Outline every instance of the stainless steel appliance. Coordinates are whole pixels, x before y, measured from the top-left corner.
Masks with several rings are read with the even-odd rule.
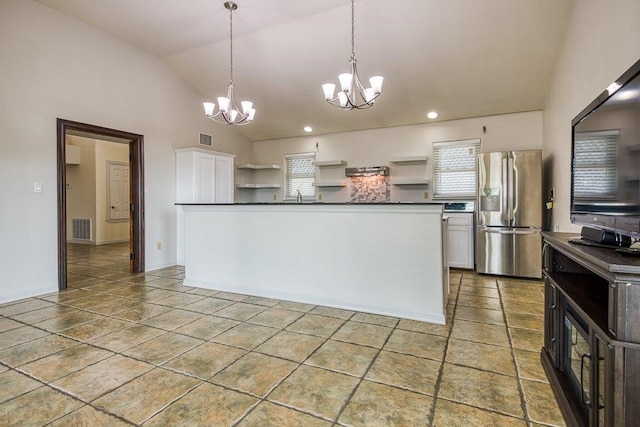
[[[484,153],[478,154],[478,185],[476,243],[476,271],[480,273],[537,278],[541,278],[541,241],[542,207],[542,167],[541,150]]]

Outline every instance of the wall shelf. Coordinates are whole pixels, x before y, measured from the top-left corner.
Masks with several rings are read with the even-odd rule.
[[[281,184],[238,184],[237,183],[236,188],[241,189],[257,189],[276,188],[281,188]]]
[[[238,169],[243,169],[258,170],[271,169],[278,170],[282,167],[278,164],[253,164],[249,163],[247,164],[240,164],[235,167]]]
[[[315,187],[346,187],[347,185],[346,181],[326,181],[324,182],[318,182],[314,183]]]
[[[429,157],[420,155],[418,156],[405,156],[393,158],[388,162],[398,164],[407,163],[426,163]]]
[[[396,179],[392,179],[391,182],[392,185],[426,185],[430,184],[428,179],[408,178],[398,178]]]
[[[337,166],[342,166],[347,164],[347,162],[343,160],[328,160],[326,161],[314,161],[314,165],[318,167]]]

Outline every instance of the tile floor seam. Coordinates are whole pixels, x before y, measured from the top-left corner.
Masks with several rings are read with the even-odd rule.
[[[518,392],[520,397],[521,403],[521,407],[523,411],[524,415],[524,420],[529,426],[532,422],[528,409],[526,402],[526,399],[523,386],[521,380],[517,364],[515,352],[512,341],[506,314],[504,306],[504,300],[502,294],[502,289],[498,284],[498,293],[500,297],[500,302],[502,309],[503,318],[505,326],[507,337],[509,344],[511,354],[512,362],[516,371],[516,379],[518,388]]]
[[[358,382],[340,407],[336,416],[333,420],[333,425],[337,424],[342,414],[351,401],[351,400],[357,391],[374,364],[382,352],[384,348],[391,338],[398,325],[401,320],[397,319],[396,323],[387,336],[384,343],[378,348],[377,347],[377,352],[370,362],[369,364],[360,377]],[[340,330],[340,328],[334,332],[334,335]],[[390,384],[383,384],[388,386]]]
[[[161,413],[166,409],[184,397],[188,394],[192,392],[207,382],[201,381],[201,383],[187,389],[181,394],[154,412],[146,418],[139,423],[139,425],[142,425],[148,421],[155,416]]]
[[[136,424],[104,409],[94,406],[92,403],[95,399],[91,401],[86,401],[81,398],[62,388],[55,386],[51,383],[48,383],[30,374],[29,372],[23,371],[18,368],[11,368],[9,369],[26,376],[31,379],[41,384],[42,386],[35,388],[46,387],[56,391],[76,401],[80,402],[84,405],[93,407],[95,409],[108,414],[124,421],[128,424],[136,425]],[[27,394],[36,389],[32,389],[1,403],[0,404],[4,404]],[[72,412],[81,408],[78,408],[68,413],[65,413],[55,419],[50,421],[47,425],[52,423],[56,420],[64,417],[68,415]]]
[[[311,357],[326,343],[347,323],[348,323],[350,318],[352,318],[355,313],[347,319],[343,319],[335,318],[338,320],[342,320],[342,323],[334,331],[329,337],[318,337],[325,340],[321,344],[302,361],[298,362],[298,366],[285,376],[265,394],[262,400],[272,403],[276,403],[276,401],[269,400],[269,396],[282,384],[297,371],[303,366],[310,366],[317,369],[323,369],[327,370],[331,372],[336,372],[332,370],[314,366],[315,365],[305,365],[305,362]],[[318,414],[313,413],[304,411],[300,408],[291,407],[290,409],[293,409],[301,412],[310,414],[317,418],[318,418]],[[340,372],[337,373],[354,377],[354,376]],[[289,407],[285,404],[277,401],[284,407]],[[331,419],[319,417],[326,420],[332,422]],[[311,336],[317,336],[309,334],[304,334]],[[310,314],[308,312],[304,314]],[[321,316],[316,314],[315,316]],[[286,329],[282,329],[283,332]]]
[[[438,372],[438,375],[435,384],[433,401],[431,405],[428,420],[428,424],[429,426],[433,425],[435,418],[435,414],[444,370],[444,366],[447,355],[449,344],[455,323],[455,316],[458,304],[457,302],[460,292],[460,284],[461,284],[463,275],[461,275],[456,294],[454,300],[455,300],[451,319],[451,324],[448,330],[447,337],[443,351],[442,358]],[[445,319],[447,313],[445,308]],[[448,286],[452,286],[450,282]],[[450,304],[447,301],[447,306]]]

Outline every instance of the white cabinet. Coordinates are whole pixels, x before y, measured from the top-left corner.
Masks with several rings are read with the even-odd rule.
[[[176,149],[176,203],[234,203],[234,155],[195,148],[186,148],[184,149]]]
[[[448,213],[444,215],[449,216],[448,227],[448,244],[449,266],[455,268],[474,269],[474,243],[473,220],[473,213]]]
[[[175,149],[176,157],[176,203],[234,203],[234,155],[196,148]],[[182,206],[177,206],[176,218],[177,220],[176,243],[177,265],[184,265],[184,215]]]

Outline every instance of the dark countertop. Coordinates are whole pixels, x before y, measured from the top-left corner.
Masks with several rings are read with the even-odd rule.
[[[301,203],[297,203],[294,201],[289,201],[287,202],[246,202],[224,203],[175,203],[175,205],[183,206],[230,205],[244,206],[251,205],[275,205],[273,206],[291,205],[363,205],[367,206],[374,205],[442,205],[444,213],[474,213],[475,203],[467,201],[457,202],[416,202],[410,201],[394,202],[372,203],[329,202],[307,201]]]
[[[239,206],[256,205],[284,205],[288,206],[293,205],[346,205],[350,206],[357,205],[443,205],[443,203],[427,202],[395,202],[373,203],[353,203],[345,202],[347,203],[327,202],[304,202],[300,203],[292,202],[236,202],[234,203],[175,203],[175,205],[186,206],[196,206],[219,205],[235,205]]]

